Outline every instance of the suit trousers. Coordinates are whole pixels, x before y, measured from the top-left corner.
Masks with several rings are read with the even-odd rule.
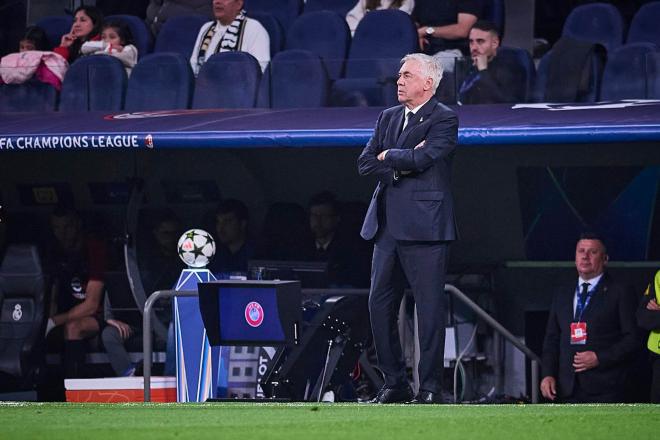
[[[404,241],[394,239],[387,229],[387,225],[381,225],[376,240],[373,253],[369,309],[372,329],[379,367],[384,373],[386,386],[395,388],[408,387],[404,359],[397,324],[398,313],[404,290],[397,287],[395,271],[399,268],[398,261],[411,287],[417,308],[418,320],[418,335],[420,347],[420,359],[418,369],[421,390],[437,393],[441,390],[445,339],[446,313],[444,290],[446,267],[448,256],[448,242],[440,241]]]

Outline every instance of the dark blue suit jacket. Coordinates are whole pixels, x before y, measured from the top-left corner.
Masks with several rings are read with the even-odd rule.
[[[402,133],[404,106],[391,107],[380,114],[374,133],[358,160],[358,168],[361,175],[378,175],[379,182],[374,193],[363,224],[361,235],[366,240],[374,238],[379,228],[378,213],[380,204],[384,203],[388,230],[396,240],[431,241],[445,241],[454,240],[457,234],[454,216],[454,204],[450,189],[450,170],[458,133],[458,119],[453,111],[432,97],[411,119]],[[395,181],[393,175],[394,170],[408,172]],[[390,149],[383,162],[377,159],[378,153]],[[423,140],[425,144],[422,148],[414,149]]]

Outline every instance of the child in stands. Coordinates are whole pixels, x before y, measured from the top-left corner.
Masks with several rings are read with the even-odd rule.
[[[83,44],[81,51],[84,55],[97,54],[104,54],[113,56],[119,59],[124,65],[126,69],[127,75],[130,75],[132,69],[137,62],[138,54],[137,48],[132,44],[132,35],[128,26],[124,23],[116,21],[111,21],[103,25],[101,35],[102,41],[93,41]]]
[[[60,45],[53,50],[66,59],[70,64],[82,55],[81,48],[84,43],[90,41],[100,41],[101,37],[101,28],[103,20],[103,15],[96,7],[90,6],[80,6],[75,10],[74,17],[74,21],[70,32],[62,36]]]
[[[49,50],[49,47],[46,35],[43,29],[37,26],[31,26],[27,28],[25,33],[19,43],[19,52],[32,51],[45,51]]]

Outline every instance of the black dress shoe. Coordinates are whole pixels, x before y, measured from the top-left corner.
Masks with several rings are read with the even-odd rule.
[[[440,393],[436,393],[427,391],[420,391],[414,398],[406,403],[415,404],[439,404],[444,403]]]
[[[397,403],[404,403],[409,401],[413,396],[412,390],[408,387],[402,388],[395,388],[383,387],[374,398],[368,401],[368,403],[384,404]]]

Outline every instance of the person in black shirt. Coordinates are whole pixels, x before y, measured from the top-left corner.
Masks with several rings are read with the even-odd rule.
[[[487,21],[478,21],[472,28],[469,35],[471,66],[467,76],[460,87],[459,100],[462,104],[485,104],[515,102],[523,102],[525,86],[524,77],[523,67],[504,56],[497,55],[500,44],[500,34],[495,24]]]

